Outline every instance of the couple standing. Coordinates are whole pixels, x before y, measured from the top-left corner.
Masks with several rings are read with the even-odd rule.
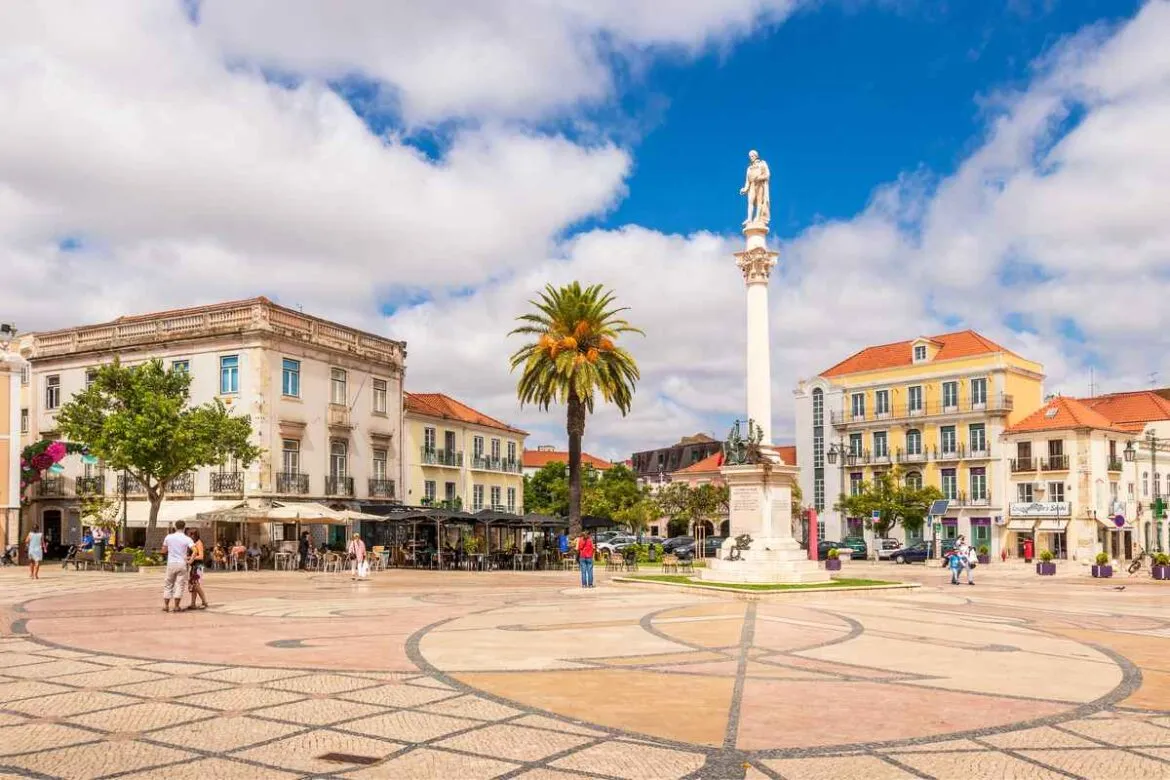
[[[961,572],[966,571],[966,581],[968,585],[974,585],[973,572],[978,564],[977,552],[974,547],[967,544],[964,537],[960,536],[956,541],[954,548],[948,554],[948,564],[951,571],[951,585],[958,585]]]

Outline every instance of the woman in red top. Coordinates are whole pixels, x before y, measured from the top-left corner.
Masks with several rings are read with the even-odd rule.
[[[581,580],[581,586],[584,588],[594,588],[593,575],[594,554],[595,552],[594,544],[588,531],[583,531],[578,545],[579,565]]]

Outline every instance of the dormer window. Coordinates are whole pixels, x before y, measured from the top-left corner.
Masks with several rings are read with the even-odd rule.
[[[913,346],[913,362],[918,363],[927,361],[927,347],[923,344],[917,344]]]

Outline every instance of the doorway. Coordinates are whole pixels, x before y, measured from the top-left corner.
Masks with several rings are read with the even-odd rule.
[[[47,509],[42,514],[42,529],[48,557],[60,557],[61,551],[62,512],[57,509]]]

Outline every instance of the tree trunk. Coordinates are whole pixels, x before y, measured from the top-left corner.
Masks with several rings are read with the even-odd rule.
[[[569,451],[569,527],[570,535],[575,536],[581,533],[582,528],[581,511],[581,453],[582,441],[585,425],[585,406],[575,391],[571,391],[568,400],[567,428]]]

